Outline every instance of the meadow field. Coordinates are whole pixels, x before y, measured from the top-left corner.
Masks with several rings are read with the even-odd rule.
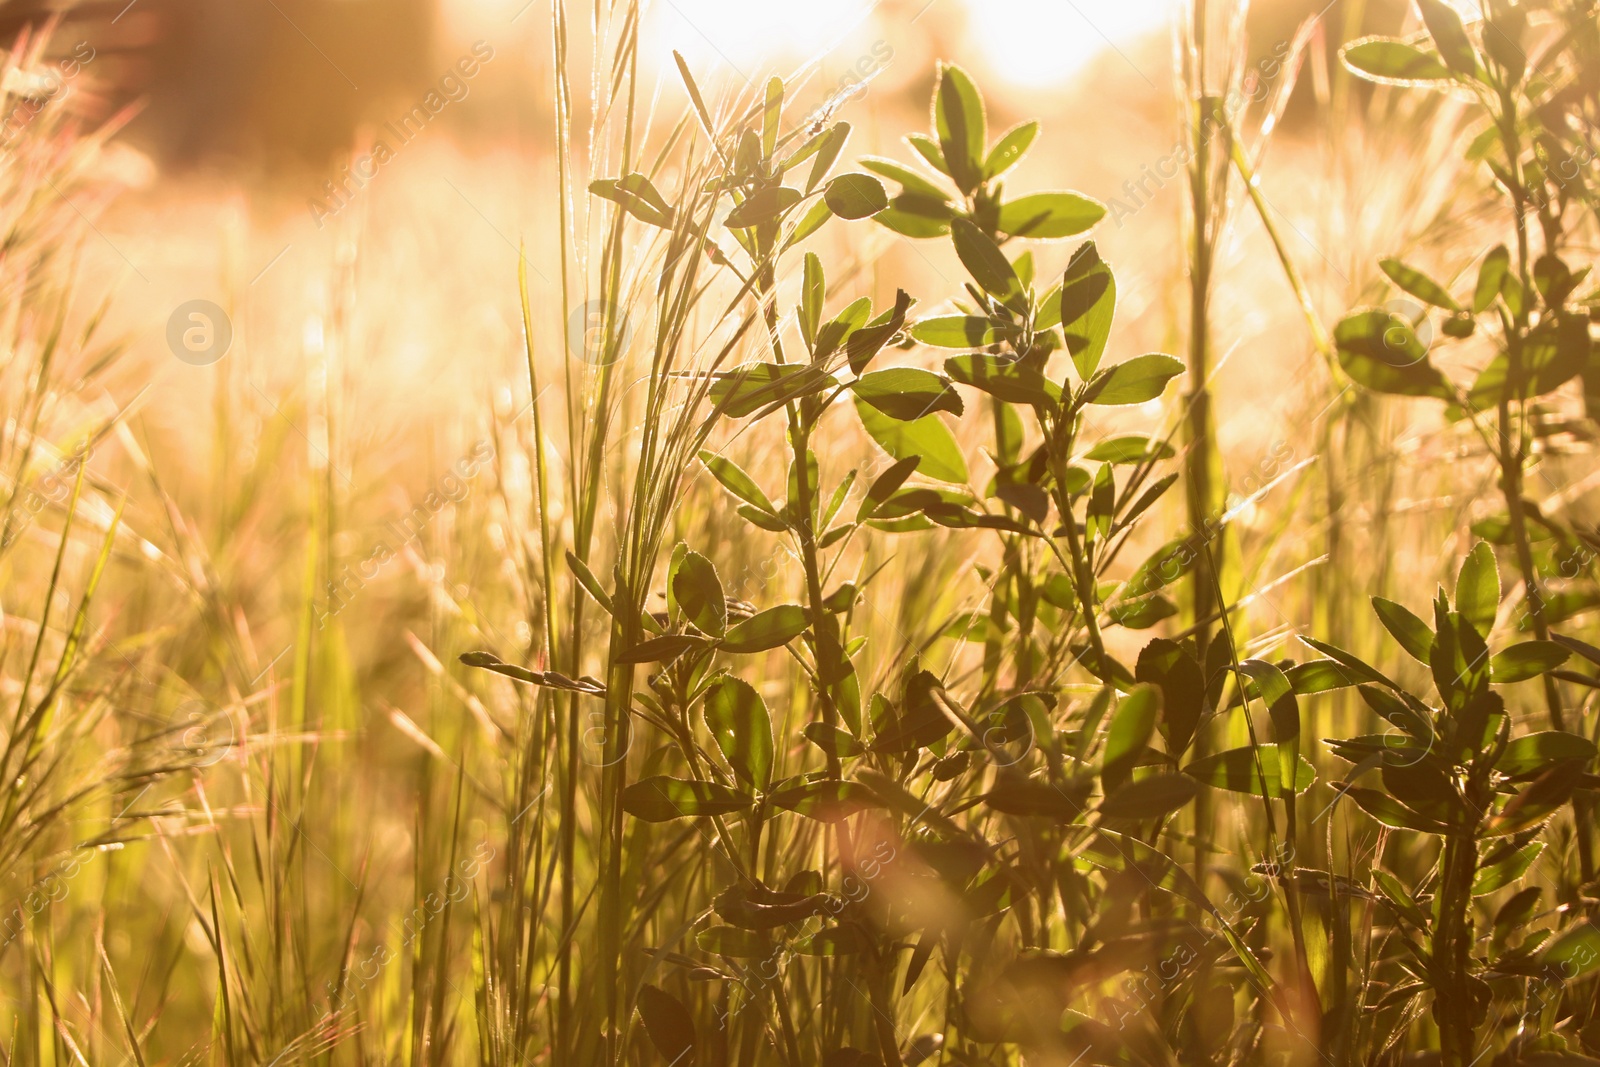
[[[0,293],[0,1063],[5,1067],[342,1064],[885,1067],[1008,1065],[1575,1065],[1600,1062],[1597,697],[1600,686],[1600,288],[1600,10],[1592,0],[1362,2],[827,0],[792,10],[700,0],[455,0],[378,10],[381,38],[335,28],[368,6],[267,0],[255,28],[186,26],[161,0],[24,9],[0,82]],[[267,25],[296,60],[282,68],[194,51],[175,80],[164,39],[254,40]],[[180,149],[214,110],[210,155]],[[384,79],[380,52],[424,72]]]

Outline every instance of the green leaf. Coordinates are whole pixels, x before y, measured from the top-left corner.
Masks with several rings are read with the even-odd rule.
[[[1086,232],[1102,220],[1107,210],[1105,204],[1075,192],[1057,191],[1032,194],[1004,203],[1000,208],[997,228],[1008,235],[1036,239],[1062,239]]]
[[[1085,390],[1084,397],[1088,403],[1104,406],[1114,406],[1144,403],[1160,397],[1171,379],[1183,373],[1185,368],[1181,360],[1169,355],[1154,353],[1140,356],[1100,371]]]
[[[1159,725],[1169,753],[1178,756],[1187,750],[1204,711],[1205,693],[1205,680],[1203,671],[1195,657],[1179,643],[1163,638],[1155,638],[1140,651],[1134,675],[1138,681],[1156,684],[1162,689],[1163,697],[1162,719]]]
[[[1430,923],[1427,914],[1423,912],[1410,892],[1391,873],[1375,868],[1372,872],[1375,881],[1382,894],[1395,906],[1395,910],[1420,930],[1428,930]]]
[[[726,652],[736,654],[747,654],[765,651],[784,645],[804,632],[808,622],[806,611],[799,605],[785,604],[764,610],[729,627],[719,647]]]
[[[901,184],[904,193],[924,198],[929,201],[945,203],[948,208],[947,192],[915,171],[892,160],[879,157],[862,157],[859,162],[865,169]]]
[[[771,160],[777,144],[784,94],[784,86],[782,78],[774,76],[769,79],[766,87],[762,134],[762,150],[764,159]]]
[[[1375,789],[1355,787],[1341,787],[1343,792],[1371,817],[1380,823],[1391,828],[1404,829],[1441,836],[1449,832],[1447,825],[1418,814],[1387,794]]]
[[[748,474],[732,461],[703,449],[699,454],[701,461],[724,488],[737,498],[766,513],[775,515],[778,509]]]
[[[1277,799],[1282,796],[1279,768],[1280,760],[1276,744],[1268,743],[1252,747],[1248,746],[1224,751],[1195,761],[1184,767],[1182,772],[1211,787]],[[1298,760],[1294,782],[1295,792],[1304,792],[1316,782],[1315,769],[1302,755]],[[1264,783],[1262,775],[1263,768],[1268,774]]]
[[[1408,321],[1386,310],[1373,309],[1352,314],[1339,323],[1334,333],[1341,366],[1356,382],[1376,392],[1408,396],[1427,396],[1452,399],[1454,395],[1443,376],[1427,359],[1427,352]]]
[[[672,589],[678,605],[691,623],[703,633],[719,637],[723,635],[726,621],[726,601],[723,589],[713,564],[703,555],[691,551],[686,554],[671,577]]]
[[[708,729],[739,780],[746,786],[764,790],[770,782],[774,757],[774,746],[771,719],[764,701],[754,688],[741,679],[727,676],[712,685],[705,694],[703,712]]]
[[[882,316],[851,333],[845,343],[848,363],[853,373],[860,375],[871,361],[903,327],[912,302],[910,295],[903,290],[897,290],[895,307],[886,316]]]
[[[826,753],[844,758],[859,756],[866,752],[866,748],[848,732],[837,728],[831,728],[820,722],[807,723],[802,731],[803,735],[814,743]]]
[[[1460,568],[1455,591],[1457,610],[1481,636],[1487,637],[1491,630],[1498,610],[1501,594],[1500,576],[1492,547],[1487,542],[1478,541]]]
[[[1430,35],[1433,39],[1445,64],[1453,71],[1468,78],[1475,78],[1478,70],[1477,55],[1459,14],[1445,0],[1416,0]]]
[[[945,236],[950,233],[950,218],[948,214],[936,215],[928,214],[919,209],[924,202],[912,200],[905,196],[893,198],[890,208],[874,216],[874,221],[896,233],[912,239],[931,239]]]
[[[1131,630],[1144,630],[1178,614],[1178,607],[1170,598],[1158,593],[1122,601],[1112,606],[1109,611],[1111,618],[1121,627]]]
[[[1481,314],[1489,308],[1500,293],[1508,274],[1510,263],[1510,254],[1505,245],[1499,245],[1486,255],[1480,269],[1474,293],[1473,306],[1474,313]]]
[[[604,179],[591,182],[590,192],[618,204],[634,217],[651,225],[667,229],[672,227],[673,213],[671,207],[645,176],[637,173],[631,173],[620,179]]]
[[[1513,86],[1520,82],[1526,71],[1528,60],[1524,39],[1527,23],[1527,8],[1512,7],[1508,4],[1492,5],[1483,24],[1482,39],[1484,48],[1489,57],[1504,69],[1507,81]]]
[[[947,374],[958,383],[977,388],[1008,403],[1033,405],[1039,407],[1052,407],[1060,395],[1060,388],[1046,379],[1037,367],[1003,355],[972,354],[948,358],[944,365]]]
[[[1349,673],[1356,676],[1349,684],[1359,681],[1373,682],[1396,690],[1400,688],[1395,682],[1353,654],[1332,644],[1303,636],[1299,639],[1307,645],[1335,661]]]
[[[1463,310],[1444,288],[1427,275],[1395,258],[1384,258],[1378,263],[1384,273],[1399,287],[1406,292],[1431,305],[1454,312]]]
[[[857,397],[855,405],[864,429],[884,451],[897,460],[920,457],[918,472],[928,478],[964,485],[969,477],[964,457],[949,427],[936,415],[929,415],[911,422],[894,420]]]
[[[751,806],[753,798],[741,792],[714,782],[682,779],[659,775],[644,778],[622,790],[622,806],[624,811],[646,822],[664,822],[679,818],[720,815],[744,810]]]
[[[615,612],[612,600],[588,566],[569,550],[566,554],[566,563],[584,589],[607,613],[614,616]]]
[[[1086,382],[1096,373],[1110,334],[1115,312],[1116,290],[1114,277],[1108,265],[1100,258],[1096,245],[1090,240],[1075,250],[1064,275],[1059,298],[1059,318],[1066,344],[1080,378]]]
[[[937,141],[925,134],[919,133],[913,133],[906,136],[905,140],[933,169],[939,173],[949,176],[950,172],[945,160],[944,152]]]
[[[807,211],[795,225],[789,235],[782,244],[782,249],[785,250],[800,243],[819,229],[832,217],[832,212],[825,200],[818,199]]]
[[[964,218],[957,218],[951,221],[951,232],[958,257],[980,287],[1017,310],[1022,310],[1026,303],[1021,282],[1012,265],[996,242],[972,222]]]
[[[1109,437],[1100,441],[1086,455],[1086,459],[1117,464],[1139,464],[1152,460],[1170,459],[1176,454],[1168,444],[1143,435],[1132,434]]]
[[[981,316],[953,315],[935,317],[919,321],[912,326],[910,332],[912,338],[924,344],[945,348],[979,348],[1005,342],[1013,332],[1003,324]]]
[[[1569,657],[1568,650],[1555,642],[1534,640],[1511,645],[1490,658],[1490,678],[1494,684],[1509,684],[1526,680],[1545,674],[1561,666]]]
[[[1583,660],[1600,667],[1600,648],[1578,639],[1563,634],[1551,634],[1552,640],[1580,656]]]
[[[840,121],[824,133],[817,147],[817,154],[807,180],[805,191],[808,194],[814,191],[818,184],[825,178],[840,154],[851,133],[850,123]]]
[[[803,200],[803,195],[799,190],[782,186],[774,186],[757,190],[732,210],[724,220],[724,225],[730,229],[741,229],[751,227],[777,218]]]
[[[830,180],[825,188],[824,198],[833,213],[842,219],[853,220],[869,217],[889,208],[889,199],[881,181],[869,175],[858,173],[847,173]]]
[[[647,983],[641,986],[637,995],[636,1004],[646,1032],[659,1053],[669,1064],[692,1064],[697,1041],[696,1031],[690,1014],[680,1001],[656,986]]]
[[[1543,731],[1517,737],[1509,742],[1495,765],[1496,771],[1513,778],[1543,770],[1548,764],[1558,761],[1573,759],[1582,761],[1586,764],[1596,757],[1596,746],[1588,739],[1579,735],[1562,731]]]
[[[983,174],[985,180],[990,180],[1003,174],[1016,164],[1027,151],[1039,132],[1039,122],[1027,121],[1014,127],[1001,136],[989,153],[984,163]]]
[[[1296,665],[1285,672],[1298,695],[1312,695],[1357,685],[1361,678],[1334,658],[1312,660]]]
[[[935,126],[941,151],[950,175],[965,194],[975,190],[982,180],[985,144],[987,139],[986,120],[983,101],[977,88],[965,71],[955,65],[947,65],[942,68],[935,98]]]
[[[1201,785],[1191,777],[1174,773],[1160,773],[1133,780],[1120,786],[1102,801],[1098,809],[1103,818],[1145,820],[1161,818],[1187,805],[1199,791]]]
[[[1370,708],[1386,721],[1402,730],[1426,747],[1434,741],[1434,731],[1430,720],[1416,706],[1385,688],[1369,684],[1363,684],[1358,687],[1360,695]]]
[[[1373,596],[1371,602],[1381,622],[1407,653],[1423,664],[1429,663],[1434,639],[1433,631],[1424,621],[1401,605],[1381,597]]]
[[[1300,757],[1300,715],[1294,691],[1287,677],[1275,666],[1259,659],[1249,659],[1239,664],[1239,670],[1256,684],[1262,699],[1268,706],[1276,742],[1281,790],[1290,795],[1297,793],[1298,765]]]
[[[869,787],[859,782],[840,780],[824,779],[773,792],[768,799],[776,806],[824,822],[835,822],[848,817],[868,807],[881,806],[881,802]]]
[[[1355,73],[1374,82],[1406,86],[1451,79],[1450,69],[1436,56],[1418,49],[1403,41],[1380,37],[1369,37],[1349,43],[1340,52],[1343,63]]]
[[[739,515],[758,528],[776,533],[784,533],[788,528],[784,521],[776,515],[765,512],[749,504],[740,504],[736,510]]]
[[[1583,919],[1559,935],[1540,952],[1538,962],[1543,967],[1551,967],[1561,980],[1569,982],[1600,967],[1600,929],[1587,919]]]
[[[804,260],[801,304],[799,320],[803,336],[808,348],[814,350],[818,331],[820,327],[826,292],[825,274],[820,260],[815,253],[807,252]]]
[[[1503,809],[1482,828],[1484,836],[1502,836],[1519,833],[1540,824],[1568,803],[1584,775],[1584,764],[1575,760],[1566,760],[1555,764],[1509,800]]]
[[[1161,714],[1162,694],[1158,686],[1142,682],[1124,694],[1113,711],[1102,758],[1101,778],[1105,791],[1110,794],[1131,777],[1132,771],[1147,747]]]
[[[856,521],[861,522],[871,518],[878,509],[894,496],[908,478],[917,468],[921,461],[920,456],[911,456],[896,462],[886,469],[875,479],[858,509]]]
[[[709,394],[714,402],[721,405],[722,413],[731,418],[742,418],[768,407],[807,396],[837,385],[837,380],[814,365],[756,363],[745,365],[722,376],[713,384]]]
[[[868,373],[850,385],[855,395],[886,415],[903,422],[910,422],[938,411],[946,411],[957,416],[963,414],[964,406],[960,396],[945,378],[924,370],[904,366]]]

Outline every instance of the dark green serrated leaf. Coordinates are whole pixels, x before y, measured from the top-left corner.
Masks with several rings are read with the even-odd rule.
[[[724,633],[726,622],[726,598],[714,566],[706,557],[695,552],[688,552],[672,575],[671,583],[676,602],[690,622],[703,633],[720,637]]]
[[[729,627],[719,646],[723,651],[735,654],[750,654],[769,650],[785,644],[802,634],[808,623],[806,611],[800,605],[786,604],[764,610]]]

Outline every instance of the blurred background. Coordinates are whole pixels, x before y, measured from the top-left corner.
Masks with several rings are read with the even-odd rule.
[[[407,294],[366,327],[364,361],[381,360],[389,387],[415,378],[481,391],[513,357],[515,246],[525,239],[536,251],[551,234],[551,15],[544,0],[85,0],[68,8],[51,50],[92,55],[70,87],[75,108],[92,122],[126,114],[129,123],[104,165],[124,187],[84,250],[95,278],[136,296],[115,302],[112,321],[169,367],[159,342],[167,313],[188,299],[210,299],[237,312],[240,346],[303,341],[333,309],[333,280]],[[1117,224],[1098,235],[1111,251],[1155,249],[1167,262],[1147,264],[1170,278],[1164,234],[1181,223],[1179,181],[1152,179],[1147,168],[1170,159],[1179,141],[1178,105],[1172,81],[1172,0],[813,0],[804,4],[754,4],[730,0],[661,0],[650,7],[639,54],[659,116],[678,115],[684,101],[670,53],[680,50],[709,92],[734,91],[774,73],[806,72],[797,95],[817,106],[836,100],[857,131],[849,151],[905,157],[902,133],[923,127],[938,58],[968,67],[985,87],[994,130],[1037,115],[1047,133],[1012,185],[1077,189],[1111,203]],[[1250,48],[1264,62],[1282,54],[1300,22],[1318,14],[1321,36],[1311,74],[1325,83],[1334,49],[1358,33],[1395,29],[1404,14],[1399,0],[1262,0],[1251,9]],[[872,261],[887,288],[954,275],[927,273],[939,256],[883,237],[887,256]],[[15,29],[55,0],[14,0],[0,7]],[[1294,106],[1276,137],[1290,154],[1310,107]],[[574,55],[590,49],[586,19],[569,27]],[[503,358],[471,361],[483,374],[462,371],[462,348]],[[535,297],[550,298],[549,278],[534,277]],[[281,357],[256,366],[264,374],[288,365]],[[1331,252],[1302,246],[1314,266]],[[1296,91],[1297,102],[1314,90],[1308,75]]]
[[[527,244],[539,348],[547,359],[563,355],[571,310],[560,305],[552,117],[551,4],[538,0],[83,0],[66,8],[48,46],[71,73],[63,100],[83,124],[127,123],[99,163],[108,191],[94,203],[68,201],[92,223],[78,249],[82,292],[111,292],[106,328],[126,345],[107,403],[136,405],[142,439],[178,503],[207,521],[221,481],[247,470],[261,499],[292,499],[301,488],[301,464],[260,462],[277,447],[327,472],[353,526],[376,525],[427,489],[436,471],[482,435],[484,414],[525,389],[515,280],[519,245]],[[805,4],[658,0],[645,15],[638,55],[658,136],[687,105],[671,53],[680,51],[713,102],[781,73],[804,108],[835,107],[855,128],[845,156],[913,157],[902,136],[924,128],[939,60],[968,67],[986,93],[991,132],[1036,116],[1045,132],[1007,183],[1012,190],[1075,188],[1111,206],[1095,237],[1119,274],[1121,354],[1180,350],[1185,326],[1181,102],[1173,79],[1173,0],[809,0]],[[1314,40],[1265,164],[1262,190],[1327,321],[1378,291],[1374,261],[1407,234],[1467,241],[1449,167],[1404,182],[1386,181],[1384,160],[1416,158],[1415,126],[1362,123],[1334,139],[1322,117],[1341,104],[1337,46],[1365,32],[1395,32],[1406,17],[1400,0],[1261,0],[1249,10],[1251,71],[1271,91],[1296,30],[1314,17]],[[1224,353],[1214,386],[1237,400],[1218,434],[1245,473],[1281,442],[1299,440],[1323,370],[1258,219],[1243,209],[1225,235],[1217,311]],[[819,236],[834,257],[854,257],[882,300],[901,286],[935,304],[960,293],[960,270],[945,242],[912,242],[871,225]],[[174,358],[167,332],[175,310],[199,299],[226,309],[233,341],[225,359],[201,368]],[[588,100],[577,99],[573,168],[580,187],[587,179]],[[0,3],[13,31],[48,10],[49,0]],[[590,20],[572,15],[571,54],[591,53]],[[1041,273],[1061,270],[1070,245],[1042,248]],[[358,550],[363,534],[347,530],[332,551]],[[254,577],[271,584],[277,570],[264,559]],[[1254,105],[1239,120],[1243,128],[1262,119]],[[583,228],[588,196],[573,204]]]
[[[69,8],[67,36],[90,41],[107,61],[98,73],[124,97],[147,102],[130,136],[172,165],[189,166],[226,161],[269,177],[345,150],[363,123],[385,121],[393,108],[429,90],[469,43],[483,40],[509,59],[487,85],[473,87],[478,100],[454,114],[449,136],[460,139],[504,138],[548,113],[549,4],[539,0],[90,0]],[[1065,115],[1073,99],[1105,100],[1081,82],[1108,52],[1163,91],[1173,0],[820,0],[802,5],[741,3],[734,0],[659,0],[643,33],[643,61],[656,66],[678,49],[698,68],[738,80],[816,60],[816,81],[827,86],[870,77],[875,108],[924,108],[934,55],[962,64],[993,84],[997,100]],[[1339,29],[1393,30],[1404,10],[1396,0],[1258,0],[1251,12],[1251,35],[1264,55],[1310,14]],[[15,0],[2,8],[18,23],[60,3]]]

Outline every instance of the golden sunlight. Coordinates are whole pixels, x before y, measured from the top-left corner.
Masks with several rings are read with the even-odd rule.
[[[957,57],[1021,86],[1060,84],[1108,48],[1121,48],[1147,34],[1164,30],[1174,9],[1173,0],[924,0],[893,6],[893,25],[911,28],[929,14],[965,27],[962,39],[975,54]],[[762,62],[777,64],[802,62],[839,47],[875,21],[888,23],[889,6],[875,0],[812,0],[803,4],[752,5],[744,0],[661,0],[650,19],[660,50],[676,49],[695,62],[718,64],[751,79]]]

